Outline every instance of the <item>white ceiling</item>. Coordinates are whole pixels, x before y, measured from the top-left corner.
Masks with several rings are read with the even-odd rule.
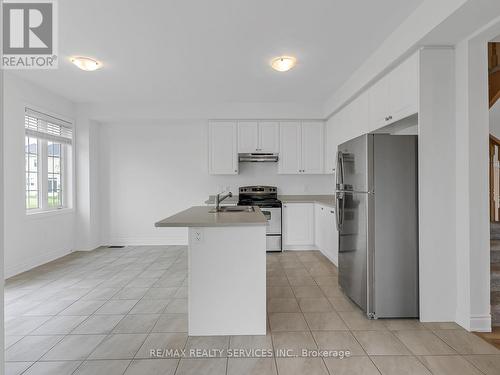
[[[59,69],[52,71],[24,71],[17,73],[76,102],[100,103],[195,103],[278,102],[305,103],[323,101],[346,80],[381,43],[423,0],[198,0],[61,0],[59,4]],[[94,57],[102,61],[105,67],[93,73],[80,71],[67,61],[70,55],[82,55]],[[268,63],[271,58],[281,54],[291,54],[298,58],[298,67],[287,73],[278,73],[271,70]]]

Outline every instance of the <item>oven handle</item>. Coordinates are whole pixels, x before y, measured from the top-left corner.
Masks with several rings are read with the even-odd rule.
[[[262,214],[266,217],[267,220],[271,220],[271,212],[269,211],[261,210]]]

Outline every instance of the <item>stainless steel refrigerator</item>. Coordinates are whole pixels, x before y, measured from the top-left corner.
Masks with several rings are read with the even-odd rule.
[[[390,318],[419,317],[418,274],[418,199],[417,176],[417,136],[374,134],[369,134],[354,139],[338,146],[336,178],[337,228],[339,232],[339,283],[344,293],[362,309],[371,318]]]

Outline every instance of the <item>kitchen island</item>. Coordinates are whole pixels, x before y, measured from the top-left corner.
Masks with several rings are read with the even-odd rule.
[[[195,206],[155,223],[155,227],[188,227],[188,335],[193,336],[232,335],[266,335],[266,228],[267,220],[258,207],[252,207],[239,211],[213,212],[213,207]]]

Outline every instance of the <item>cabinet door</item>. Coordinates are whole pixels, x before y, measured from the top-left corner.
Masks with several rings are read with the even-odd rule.
[[[305,174],[322,174],[324,171],[324,123],[318,121],[314,122],[302,122],[302,146],[301,171]]]
[[[285,245],[294,246],[310,246],[314,245],[314,204],[308,203],[294,203],[292,204],[288,203],[283,206],[283,234]]]
[[[335,265],[338,265],[338,232],[336,227],[336,223],[335,208],[328,208],[328,228],[330,228],[329,237],[330,247],[329,245],[331,255],[330,259],[332,260]]]
[[[259,122],[259,151],[269,153],[279,153],[279,122],[265,121],[267,122]]]
[[[258,123],[253,121],[239,121],[238,124],[238,153],[253,153],[259,151],[258,132]]]
[[[218,122],[211,122],[209,125],[209,174],[238,174],[237,127],[236,122],[228,121],[222,121]]]
[[[324,173],[328,174],[332,174],[335,172],[336,164],[336,151],[337,147],[336,142],[336,132],[339,130],[336,126],[337,120],[338,118],[336,113],[335,115],[331,117],[325,125],[325,152],[324,169]]]
[[[318,249],[321,250],[323,245],[322,231],[321,224],[320,224],[322,220],[322,206],[318,203],[314,204],[315,224],[315,244]]]
[[[388,74],[388,93],[389,107],[388,116],[390,116],[388,123],[394,122],[416,113],[418,112],[418,54],[411,57]]]
[[[331,207],[325,206],[324,208],[322,226],[324,234],[324,240],[325,244],[324,249],[324,253],[336,266],[338,263],[338,234],[336,226],[335,217],[335,210]]]
[[[301,126],[300,122],[280,122],[279,137],[280,140],[279,145],[280,152],[278,166],[278,172],[281,174],[299,174],[301,159]]]
[[[370,132],[369,119],[369,97],[367,91],[358,97],[352,104],[353,108],[351,115],[352,116],[351,123],[354,128],[359,129],[356,135],[357,136]]]
[[[325,220],[327,212],[324,205],[319,204],[315,204],[315,243],[318,249],[323,253],[325,253],[325,250],[329,244],[326,242],[327,238],[325,231],[326,224]]]
[[[369,99],[369,124],[368,131],[373,131],[387,125],[387,120],[389,109],[388,101],[389,101],[388,95],[389,89],[388,80],[387,76],[384,76],[370,88],[368,93]]]

